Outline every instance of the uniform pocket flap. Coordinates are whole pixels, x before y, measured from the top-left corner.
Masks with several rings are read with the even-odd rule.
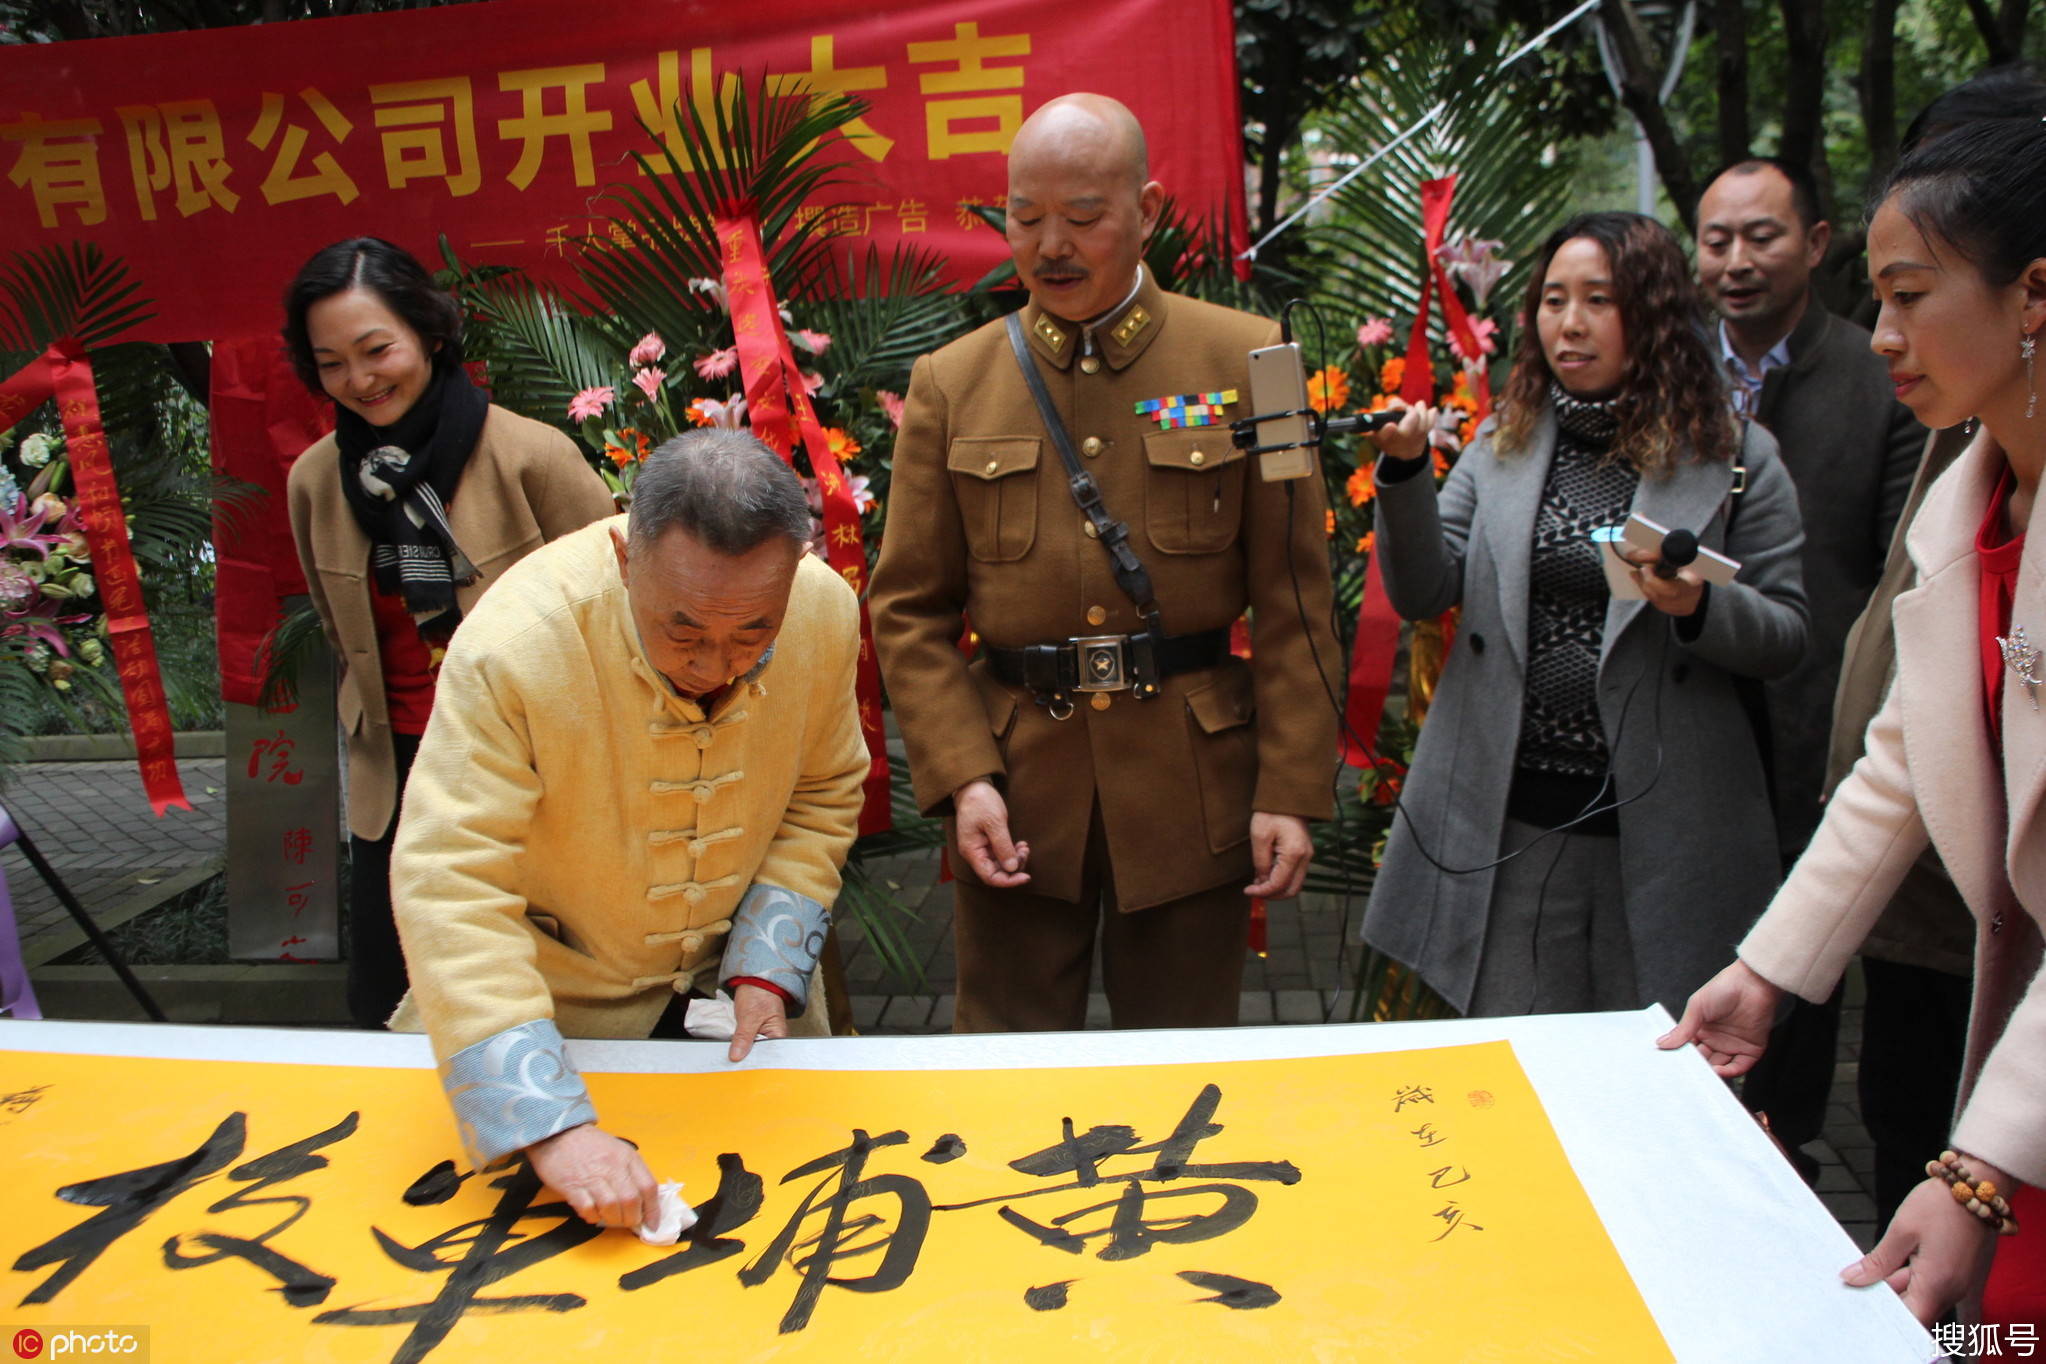
[[[1014,474],[1035,470],[1038,464],[1042,440],[1034,437],[963,437],[952,440],[948,457],[948,470],[986,481],[992,481]]]
[[[1213,469],[1244,458],[1245,452],[1233,446],[1228,427],[1217,426],[1202,428],[1155,432],[1144,436],[1146,460],[1154,467],[1198,471]]]
[[[1226,676],[1185,694],[1189,712],[1205,733],[1212,734],[1248,724],[1254,716],[1255,708],[1250,686],[1250,680],[1246,672],[1243,676]]]

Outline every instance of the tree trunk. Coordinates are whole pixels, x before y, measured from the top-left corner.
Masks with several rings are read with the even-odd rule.
[[[1748,158],[1751,152],[1749,108],[1746,18],[1744,0],[1717,0],[1715,11],[1715,34],[1717,57],[1718,129],[1722,163],[1729,166]]]
[[[1899,0],[1870,0],[1868,27],[1864,42],[1859,94],[1870,158],[1870,184],[1878,183],[1896,161],[1898,148],[1895,101],[1895,28]]]
[[[1259,106],[1264,128],[1259,157],[1260,165],[1257,238],[1269,232],[1277,222],[1280,195],[1283,189],[1283,169],[1285,152],[1297,130],[1298,118],[1293,111],[1299,103],[1293,80],[1296,50],[1290,42],[1268,52],[1270,67]]]
[[[2008,60],[2015,61],[2023,59],[2029,4],[2029,0],[2003,0],[1999,20],[2002,38],[2010,54]]]
[[[1647,34],[1628,0],[1601,0],[1600,19],[1610,37],[1620,69],[1621,102],[1640,125],[1650,145],[1659,176],[1687,231],[1695,234],[1699,186],[1659,98],[1660,73]]]
[[[1822,101],[1826,81],[1824,14],[1822,0],[1780,0],[1786,40],[1786,99],[1778,155],[1797,164],[1816,167],[1822,154],[1821,133]]]

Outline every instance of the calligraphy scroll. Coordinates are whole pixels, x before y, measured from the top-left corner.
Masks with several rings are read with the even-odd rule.
[[[679,1180],[702,1220],[673,1247],[585,1225],[519,1165],[479,1172],[464,1166],[434,1071],[0,1052],[0,1165],[9,1171],[6,1217],[0,1220],[0,1321],[45,1331],[71,1321],[148,1325],[156,1358],[391,1360],[653,1358],[686,1337],[688,1355],[717,1360],[1348,1359],[1583,1358],[1650,1364],[1673,1357],[1508,1042],[1354,1056],[1040,1070],[735,1070],[587,1075],[604,1126],[635,1141],[658,1178]]]
[[[57,403],[99,595],[133,735],[146,796],[158,817],[171,807],[189,810],[175,761],[173,731],[126,521],[104,432],[91,367],[81,343],[65,337],[0,386],[0,431],[11,429],[24,415],[54,397]]]

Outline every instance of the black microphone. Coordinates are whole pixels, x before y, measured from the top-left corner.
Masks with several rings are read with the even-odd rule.
[[[1666,533],[1660,551],[1660,562],[1653,566],[1653,571],[1656,576],[1665,580],[1672,580],[1676,578],[1680,569],[1694,562],[1698,555],[1700,546],[1696,534],[1687,529],[1679,528]]]

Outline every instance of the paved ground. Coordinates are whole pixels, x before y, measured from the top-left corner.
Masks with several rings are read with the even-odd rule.
[[[16,769],[3,799],[89,908],[106,922],[123,918],[181,879],[204,877],[225,846],[222,759],[194,759],[179,762],[194,812],[174,811],[160,821],[150,814],[132,761],[38,763]],[[938,881],[938,860],[933,852],[876,860],[870,874],[919,916],[906,924],[910,952],[925,974],[920,988],[910,989],[888,971],[870,940],[850,921],[841,927],[855,1026],[866,1034],[906,1034],[945,1031],[951,1024],[956,973],[951,946],[951,889]],[[1348,1017],[1347,970],[1355,956],[1337,952],[1363,906],[1321,895],[1271,909],[1267,957],[1249,964],[1240,1017],[1247,1023],[1310,1024]],[[1808,1150],[1820,1160],[1819,1194],[1864,1249],[1872,1243],[1871,1146],[1856,1114],[1854,1087],[1860,1040],[1859,981],[1851,977],[1826,1136]],[[47,961],[79,941],[62,910],[15,848],[0,854],[13,893],[31,966]],[[1106,999],[1094,997],[1087,1026],[1107,1026]]]
[[[0,800],[77,897],[105,926],[120,923],[217,869],[225,844],[224,759],[193,757],[177,764],[192,811],[172,810],[157,819],[143,794],[135,761],[41,762],[12,767]],[[0,868],[7,876],[27,963],[33,968],[75,947],[84,937],[17,845],[0,852]]]

